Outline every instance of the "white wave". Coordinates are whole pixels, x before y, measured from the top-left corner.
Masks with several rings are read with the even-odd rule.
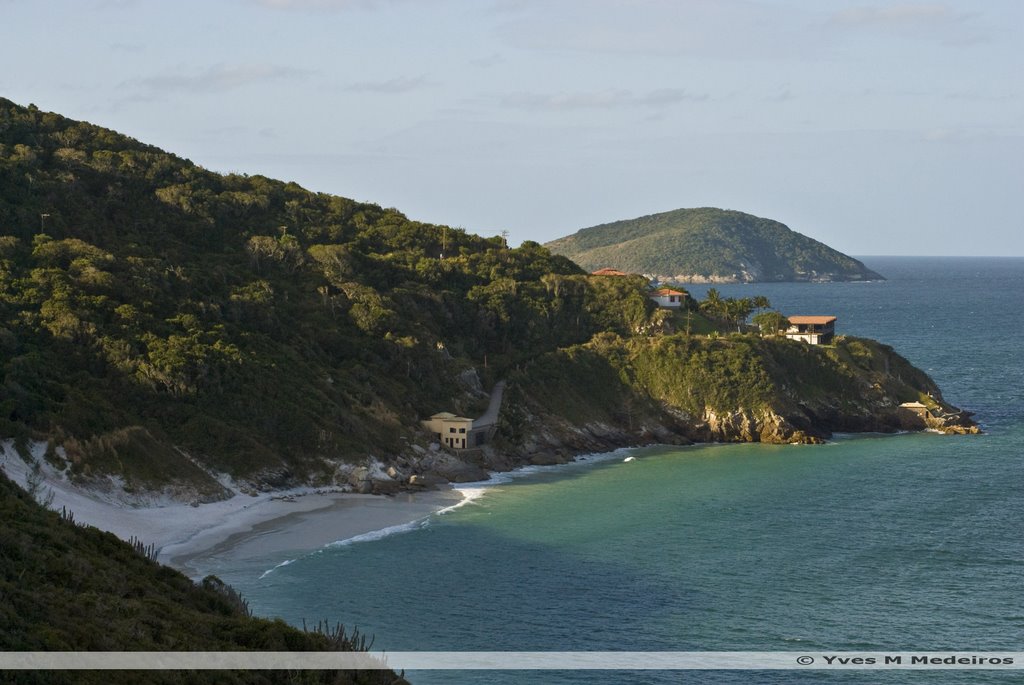
[[[259,576],[259,579],[262,579],[269,575],[278,569],[293,563],[297,559],[290,559],[282,562],[278,564],[270,569],[266,570],[263,574]]]
[[[392,535],[411,532],[427,526],[429,523],[429,516],[409,522],[365,533],[327,544],[324,548],[342,547],[349,546],[357,543],[377,541]]]
[[[487,491],[497,486],[504,485],[537,473],[570,470],[577,468],[585,467],[602,462],[619,460],[624,455],[630,455],[638,448],[630,447],[624,447],[608,452],[589,453],[577,456],[574,460],[563,464],[547,465],[525,465],[508,472],[490,472],[490,480],[454,484],[452,488],[463,494],[464,499],[455,505],[443,509],[436,513],[441,514],[450,512],[477,500],[485,495]]]
[[[463,484],[463,485],[452,487],[462,495],[462,499],[457,503],[434,512],[434,515],[443,515],[451,512],[473,502],[483,496],[488,488],[483,486],[474,486],[470,484]]]

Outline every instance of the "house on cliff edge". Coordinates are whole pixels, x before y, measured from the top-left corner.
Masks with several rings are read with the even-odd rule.
[[[785,337],[794,340],[800,340],[812,344],[831,344],[835,336],[835,324],[838,318],[834,316],[805,316],[796,315],[787,317],[790,324],[789,328],[784,332]]]

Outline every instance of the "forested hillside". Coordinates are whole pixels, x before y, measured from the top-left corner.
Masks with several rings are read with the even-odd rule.
[[[509,250],[500,237],[483,238],[455,228],[415,222],[399,212],[262,177],[214,174],[178,157],[103,128],[0,99],[0,435],[50,439],[64,450],[75,478],[112,472],[124,476],[129,489],[183,481],[211,499],[223,491],[204,471],[226,472],[270,488],[325,474],[333,460],[387,457],[406,447],[421,419],[440,410],[473,411],[457,374],[473,366],[490,382],[535,355],[589,340],[598,330],[630,334],[648,327],[654,305],[645,296],[643,279],[601,279],[584,276],[577,266],[532,242]]]
[[[645,273],[692,282],[847,280],[879,280],[881,276],[865,267],[861,262],[797,232],[778,222],[740,212],[711,208],[683,209],[590,227],[546,244],[552,251],[570,258],[587,270],[611,267],[635,273]]]
[[[319,624],[320,617],[309,617],[320,632],[302,632],[279,620],[251,618],[244,602],[233,590],[212,576],[197,585],[176,570],[157,564],[111,534],[76,525],[73,520],[44,509],[0,472],[0,641],[0,649],[7,651],[246,651],[351,651],[364,645],[362,637]],[[263,685],[277,683],[341,685],[406,683],[391,671],[336,672],[212,671],[150,671],[144,674],[128,671],[0,672],[0,682],[44,685],[66,683],[125,683]]]

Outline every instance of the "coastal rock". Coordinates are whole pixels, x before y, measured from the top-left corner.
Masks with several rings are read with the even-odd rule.
[[[485,446],[482,451],[483,455],[482,464],[487,470],[494,471],[508,471],[513,469],[516,465],[512,455],[496,449],[490,446]]]
[[[489,479],[489,473],[479,465],[467,463],[448,453],[437,453],[428,460],[424,460],[423,466],[427,469],[427,473],[432,473],[445,479],[450,482],[460,483],[480,481]]]
[[[358,489],[365,483],[370,483],[370,468],[363,466],[352,469],[347,475],[347,482],[354,487]]]
[[[441,486],[450,484],[448,480],[442,476],[433,472],[421,474],[414,474],[409,477],[409,485],[415,487],[429,488]]]
[[[947,434],[955,434],[964,435],[981,433],[980,429],[971,417],[972,413],[948,407],[939,406],[930,408],[912,407],[901,405],[898,410],[898,415],[903,426],[916,426],[907,430],[919,430],[928,429],[937,431]]]
[[[372,494],[383,495],[390,495],[398,493],[402,490],[402,483],[395,480],[372,480],[370,491]]]
[[[489,395],[483,389],[482,383],[475,368],[469,368],[458,374],[457,379],[460,385],[468,392],[477,397],[485,397]]]
[[[896,414],[901,430],[916,431],[925,430],[928,426],[926,419],[928,414],[925,408],[918,409],[905,406],[901,406],[897,408]]]
[[[529,460],[531,464],[535,465],[544,466],[556,465],[565,463],[565,460],[554,452],[544,451],[531,455]]]
[[[293,474],[288,468],[283,466],[278,468],[265,469],[255,474],[250,482],[255,489],[262,492],[286,488],[293,485],[292,480]]]
[[[710,408],[705,410],[703,420],[712,441],[727,442],[754,442],[760,440],[760,434],[753,416],[746,410],[741,408],[731,412],[718,412]]]

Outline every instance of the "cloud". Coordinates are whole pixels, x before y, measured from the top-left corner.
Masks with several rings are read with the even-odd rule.
[[[254,3],[267,8],[285,10],[320,10],[347,9],[356,6],[361,6],[365,7],[369,4],[367,0],[254,0]]]
[[[411,2],[411,0],[249,0],[254,4],[270,9],[288,11],[342,11],[355,9],[370,10],[383,6],[388,6],[404,2]]]
[[[536,3],[528,4],[524,11],[510,15],[496,25],[495,32],[499,40],[517,49],[665,56],[691,55],[724,59],[803,57],[809,53],[818,54],[828,42],[809,26],[822,20],[818,12],[799,8],[790,3],[772,4],[747,0],[588,0],[586,11],[580,11],[580,3],[569,0],[546,0],[543,12],[537,11]]]
[[[510,94],[501,98],[501,104],[516,108],[556,111],[587,109],[609,109],[633,107],[652,107],[656,108],[674,105],[686,101],[698,102],[707,100],[709,96],[705,94],[697,94],[678,88],[652,90],[644,93],[637,93],[623,89],[612,89],[600,91],[556,93],[544,93],[522,92]]]
[[[469,64],[476,67],[487,68],[495,66],[504,62],[505,60],[503,56],[498,53],[492,53],[490,55],[469,60]]]
[[[940,4],[905,4],[880,7],[858,7],[839,11],[831,16],[831,21],[835,23],[855,26],[864,25],[886,25],[890,26],[907,25],[959,23],[978,15],[973,13],[955,13],[947,6]]]
[[[795,99],[795,96],[789,87],[782,87],[776,92],[763,98],[767,102],[779,103],[788,102]]]
[[[376,93],[383,94],[398,94],[408,92],[432,85],[423,74],[415,77],[407,77],[401,76],[381,81],[367,81],[354,83],[347,86],[343,89],[350,92]]]
[[[881,6],[865,6],[849,8],[832,14],[826,22],[829,26],[853,30],[878,30],[905,36],[937,40],[945,45],[958,46],[971,45],[987,41],[990,35],[976,26],[976,20],[982,15],[978,12],[968,12],[956,11],[942,3],[922,3],[918,4],[900,4]]]
[[[109,47],[113,50],[131,53],[140,53],[146,50],[146,46],[141,43],[115,42],[116,43],[111,43]]]
[[[223,92],[255,84],[278,81],[304,78],[313,73],[307,70],[278,65],[242,64],[244,65],[216,65],[200,72],[189,74],[178,73],[157,75],[128,81],[125,85],[141,87],[153,91],[183,91],[200,93]]]

